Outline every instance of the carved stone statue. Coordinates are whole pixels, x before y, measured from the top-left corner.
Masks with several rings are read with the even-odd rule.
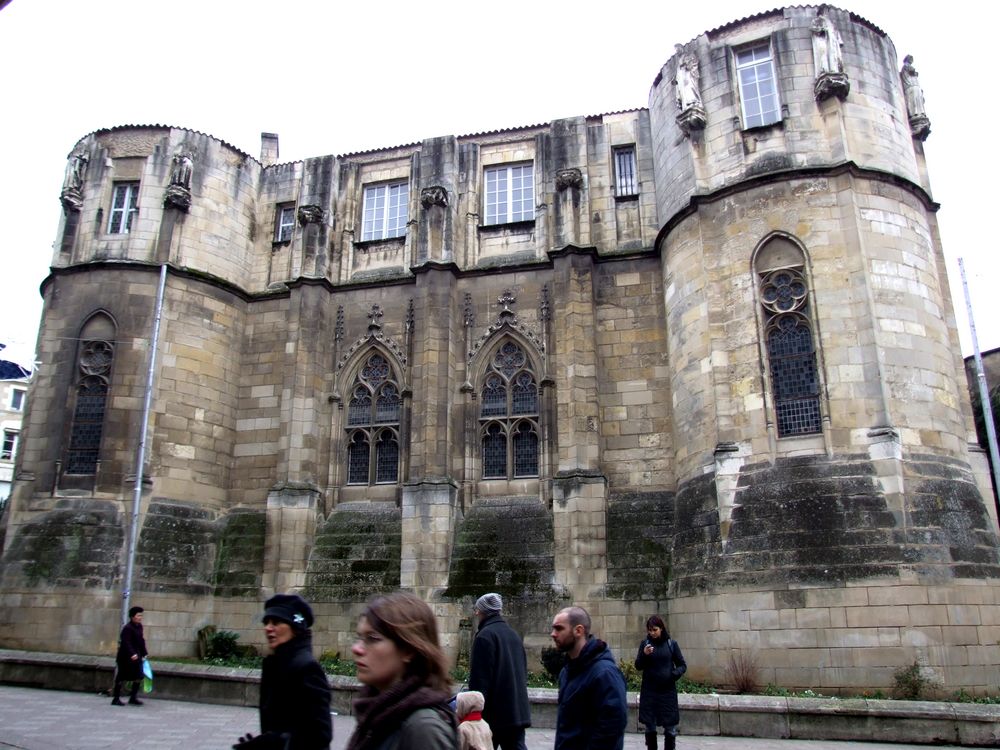
[[[169,184],[165,192],[164,203],[165,207],[173,207],[186,212],[191,204],[191,182],[193,170],[193,161],[191,155],[186,152],[178,152],[173,158]]]
[[[322,223],[324,216],[324,211],[319,205],[313,204],[305,204],[298,207],[297,217],[300,225],[305,226],[309,224],[317,224]]]
[[[185,152],[179,152],[173,158],[172,169],[171,173],[170,184],[182,187],[186,189],[190,190],[193,167],[193,161],[190,155]]]
[[[842,50],[843,42],[832,21],[827,16],[817,16],[811,25],[813,48],[813,57],[817,78],[825,73],[844,73]]]
[[[683,52],[681,45],[676,45],[676,52],[681,53],[678,59],[674,82],[675,86],[675,97],[678,109],[682,112],[694,106],[702,107],[703,105],[699,89],[699,65],[697,57],[691,52]]]
[[[844,69],[842,50],[843,42],[831,19],[822,15],[815,18],[811,26],[814,64],[816,77],[814,87],[815,97],[820,101],[835,96],[843,100],[849,94],[850,84]]]
[[[700,92],[700,74],[698,58],[693,52],[685,52],[679,43],[675,47],[675,55],[677,59],[675,75],[673,83],[675,87],[675,100],[679,113],[676,119],[682,130],[688,135],[695,131],[704,129],[707,119]]]
[[[82,188],[85,179],[88,157],[85,153],[78,153],[71,156],[66,168],[63,186],[60,195],[60,199],[66,211],[80,211],[83,203]]]
[[[913,64],[913,55],[905,55],[900,73],[912,136],[922,141],[930,134],[930,122],[925,111],[924,96],[918,80],[918,73]]]
[[[448,207],[448,194],[447,189],[441,186],[431,186],[421,189],[421,204],[425,209],[429,209],[433,206]]]
[[[583,178],[581,170],[577,168],[558,169],[555,178],[555,183],[557,191],[563,191],[569,188],[581,189],[583,185]]]

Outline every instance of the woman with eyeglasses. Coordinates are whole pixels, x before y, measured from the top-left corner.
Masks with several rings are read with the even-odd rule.
[[[352,647],[358,679],[364,685],[360,697],[353,703],[357,726],[347,745],[347,750],[458,750],[457,718],[448,703],[450,684],[447,659],[439,644],[436,620],[429,606],[416,596],[405,592],[396,592],[372,599],[358,620],[357,637]]]

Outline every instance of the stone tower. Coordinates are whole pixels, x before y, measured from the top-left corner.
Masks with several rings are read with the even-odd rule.
[[[318,647],[346,653],[357,613],[372,592],[403,586],[431,601],[453,653],[475,595],[500,590],[534,658],[546,644],[551,613],[570,602],[590,608],[600,635],[628,659],[649,613],[662,612],[686,652],[693,678],[720,682],[731,654],[753,649],[768,683],[846,692],[890,686],[894,669],[917,661],[945,686],[982,692],[1000,661],[1000,554],[983,453],[970,447],[972,421],[924,156],[930,122],[908,58],[901,67],[888,36],[856,14],[823,6],[781,9],[720,27],[679,46],[653,81],[647,108],[282,164],[276,135],[264,134],[260,160],[208,135],[178,128],[125,126],[90,133],[72,148],[61,198],[64,211],[45,295],[38,380],[29,405],[12,502],[4,520],[0,603],[15,615],[0,644],[80,652],[111,649],[125,558],[158,273],[167,268],[141,509],[135,587],[160,653],[191,654],[197,629],[211,622],[256,643],[260,600],[274,591],[301,590],[315,603]]]

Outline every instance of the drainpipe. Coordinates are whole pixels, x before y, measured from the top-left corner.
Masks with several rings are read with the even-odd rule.
[[[988,446],[992,464],[994,487],[1000,489],[1000,458],[998,454],[997,438],[993,412],[976,332],[971,302],[963,259],[959,257],[958,262],[961,275],[974,352],[975,363],[980,396],[980,406],[982,411],[987,434]]]
[[[154,377],[155,367],[167,272],[167,264],[160,266],[160,273],[145,389],[135,473],[135,484],[126,571],[122,593],[123,598],[121,621],[123,627],[128,621],[128,612],[131,600],[131,589],[136,551],[144,469],[146,443]]]

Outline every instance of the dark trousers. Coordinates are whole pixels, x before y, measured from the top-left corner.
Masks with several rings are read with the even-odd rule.
[[[494,750],[501,747],[501,750],[527,750],[525,742],[525,728],[521,727],[513,727],[501,730],[491,728],[493,739],[493,744]]]
[[[120,699],[122,690],[123,683],[129,680],[118,680],[117,675],[114,683],[113,696],[114,699]],[[136,700],[141,682],[141,680],[132,680],[131,683],[130,700]]]

